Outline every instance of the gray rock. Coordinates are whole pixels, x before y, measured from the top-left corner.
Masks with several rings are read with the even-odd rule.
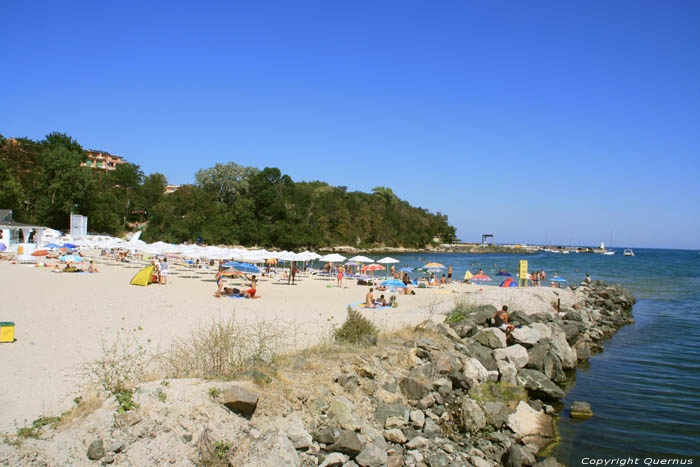
[[[396,404],[394,405],[384,405],[380,404],[375,410],[375,418],[383,427],[385,423],[387,418],[394,416],[402,417],[406,420],[408,420],[409,414],[410,409],[405,406]]]
[[[238,386],[232,386],[223,390],[221,395],[219,397],[219,401],[230,410],[247,418],[252,416],[256,409],[259,398],[259,394],[247,390]]]
[[[512,338],[516,343],[528,348],[536,344],[541,338],[540,333],[536,330],[529,326],[524,326],[519,328],[514,329],[511,333]]]
[[[102,465],[107,465],[111,464],[115,461],[115,457],[114,455],[110,453],[105,456],[102,461]]]
[[[425,422],[423,429],[423,433],[426,437],[431,438],[438,436],[442,436],[443,432],[441,427],[435,423],[432,419],[426,417]]]
[[[316,431],[313,436],[313,439],[318,442],[328,445],[335,443],[340,436],[340,430],[330,427],[326,427]]]
[[[551,340],[552,351],[554,355],[556,355],[562,363],[563,370],[575,368],[577,361],[576,351],[570,347],[563,332],[559,331],[560,332],[553,332]]]
[[[473,338],[477,342],[492,349],[501,348],[506,347],[506,340],[505,333],[500,330],[496,328],[488,328],[480,330]]]
[[[361,419],[354,412],[354,406],[344,398],[338,397],[331,402],[327,411],[327,417],[340,427],[346,430],[357,431],[361,426]]]
[[[579,339],[580,335],[584,332],[586,327],[582,322],[576,321],[563,321],[562,325],[560,326],[562,330],[565,333],[566,339],[569,344],[573,344]]]
[[[501,459],[502,465],[505,467],[521,467],[523,463],[523,458],[522,453],[519,446],[512,444],[507,450]]]
[[[481,407],[472,399],[465,397],[462,401],[460,408],[460,427],[465,430],[471,432],[482,430],[486,425],[486,417]]]
[[[544,371],[544,363],[545,357],[550,351],[551,347],[551,343],[549,339],[542,339],[532,347],[528,349],[528,362],[526,368],[540,371]]]
[[[464,366],[462,371],[464,375],[467,379],[471,381],[470,387],[473,387],[474,385],[482,383],[488,380],[488,371],[478,359],[474,358],[469,358],[464,361]]]
[[[498,363],[499,360],[505,360],[514,364],[517,368],[522,368],[526,366],[528,362],[528,352],[522,345],[516,344],[507,347],[494,350],[494,357]]]
[[[438,323],[440,324],[437,324],[437,330],[442,334],[453,340],[459,341],[462,339],[461,338],[454,329],[442,323]]]
[[[425,460],[430,467],[447,467],[451,465],[449,457],[444,453],[439,452],[428,456]]]
[[[456,389],[462,389],[466,391],[470,389],[476,382],[471,378],[466,377],[462,372],[458,371],[454,371],[448,375],[452,384],[452,387]]]
[[[372,443],[385,450],[389,449],[389,447],[383,436],[383,432],[372,427],[368,425],[363,425],[361,432],[367,441]]]
[[[400,381],[399,386],[402,392],[408,399],[419,400],[426,396],[431,391],[431,386],[428,381],[410,376],[404,378]]]
[[[426,437],[417,436],[412,439],[405,445],[406,449],[420,449],[428,447],[430,444],[430,442]]]
[[[395,428],[401,428],[407,425],[407,424],[406,420],[402,417],[392,416],[387,418],[384,424],[384,428],[388,429]]]
[[[102,439],[97,439],[90,444],[87,451],[87,457],[92,460],[98,460],[104,457],[106,454],[103,443]]]
[[[497,428],[500,428],[506,423],[508,415],[513,412],[502,402],[485,402],[483,408],[484,413],[488,424],[492,425]]]
[[[517,376],[518,382],[525,387],[532,396],[545,400],[557,400],[564,397],[564,391],[555,384],[542,373],[535,370],[525,369],[520,369]]]
[[[517,385],[517,374],[518,370],[514,364],[501,359],[498,363],[500,376],[500,380],[509,385],[513,386]]]
[[[399,429],[395,428],[394,429],[384,430],[383,434],[386,441],[397,443],[401,444],[406,443],[407,439],[403,432]]]
[[[477,324],[474,320],[468,319],[463,319],[457,323],[453,324],[452,327],[459,337],[464,338],[471,336],[476,333],[478,328]]]
[[[591,356],[591,350],[590,345],[584,341],[580,341],[576,344],[575,348],[577,355],[577,360],[582,361],[588,360]]]
[[[372,443],[367,443],[359,454],[354,459],[357,464],[363,467],[379,467],[387,463],[387,455],[384,449]]]
[[[421,428],[424,426],[425,422],[425,417],[424,413],[420,410],[413,410],[415,411],[411,411],[409,415],[409,419],[413,427],[417,428]]]
[[[525,442],[532,441],[536,438],[551,438],[553,435],[553,430],[551,417],[543,413],[536,411],[522,400],[516,408],[516,411],[508,417],[507,426],[514,432],[518,439],[522,439]]]
[[[589,403],[581,401],[572,401],[570,409],[570,414],[572,418],[588,418],[593,416],[593,412]]]
[[[266,467],[272,465],[281,465],[298,467],[301,466],[301,461],[294,447],[284,431],[277,429],[273,429],[263,433],[261,437],[251,443],[249,450],[244,453],[236,455],[231,461],[231,465],[244,465],[252,467]]]
[[[471,340],[466,346],[466,350],[464,353],[470,357],[476,358],[487,370],[497,370],[497,366],[494,358],[492,349],[477,342]]]
[[[306,449],[310,447],[312,443],[312,437],[306,430],[302,421],[297,414],[293,414],[288,417],[288,425],[286,429],[287,435],[296,449]]]
[[[361,441],[355,432],[348,430],[342,430],[337,441],[328,448],[329,450],[343,453],[353,457],[360,453],[362,449],[362,443]]]
[[[325,457],[324,461],[318,467],[339,467],[343,465],[350,460],[348,457],[342,453],[334,452]]]
[[[545,356],[544,361],[544,367],[542,372],[550,379],[558,383],[562,383],[566,381],[566,375],[562,367],[561,361],[551,352]]]

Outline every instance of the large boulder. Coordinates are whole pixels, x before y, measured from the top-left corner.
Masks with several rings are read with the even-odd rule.
[[[564,369],[571,369],[575,368],[577,361],[577,356],[576,352],[569,344],[566,339],[566,335],[561,331],[554,331],[551,340],[551,345],[553,354],[558,357],[561,362]]]
[[[301,419],[297,414],[294,413],[289,416],[286,431],[288,437],[296,449],[307,449],[312,443],[312,436],[307,432]]]
[[[471,381],[470,387],[472,387],[476,384],[482,383],[488,380],[488,371],[477,358],[469,358],[465,359],[462,372],[467,379]]]
[[[379,467],[385,465],[387,461],[387,455],[385,450],[377,445],[372,443],[367,443],[359,454],[354,459],[357,464],[363,467]]]
[[[549,339],[541,339],[537,344],[532,347],[528,349],[528,362],[525,368],[534,369],[539,371],[543,371],[545,358],[549,354],[551,347],[551,343]]]
[[[518,368],[522,368],[526,366],[528,362],[528,353],[524,346],[517,344],[504,348],[494,349],[494,357],[496,361],[503,360],[512,363]]]
[[[232,386],[224,389],[219,397],[219,401],[230,410],[243,416],[244,417],[249,418],[252,416],[256,409],[259,398],[259,394],[245,389],[238,386]]]
[[[507,425],[515,434],[517,439],[522,440],[524,444],[533,443],[541,446],[543,439],[551,439],[554,434],[551,417],[541,412],[534,410],[530,405],[521,400],[517,406],[515,412],[508,416]]]
[[[272,465],[301,466],[301,461],[292,443],[288,438],[285,432],[279,429],[273,429],[266,432],[259,438],[253,441],[248,450],[235,456],[230,465],[244,465],[252,467],[266,467]]]
[[[486,417],[481,407],[472,399],[465,397],[462,401],[460,408],[460,424],[461,428],[467,431],[472,432],[482,430],[486,425]]]
[[[520,369],[518,372],[517,379],[519,384],[523,385],[528,392],[533,396],[545,400],[558,400],[564,397],[564,393],[561,388],[560,388],[539,371],[527,369]]]
[[[465,346],[464,353],[470,357],[475,358],[488,370],[497,370],[497,365],[495,360],[493,356],[493,351],[492,349],[477,342],[472,341]]]
[[[478,332],[473,338],[477,342],[492,349],[501,348],[506,347],[506,337],[504,332],[497,328],[486,328]]]
[[[407,376],[400,381],[399,386],[402,392],[408,399],[417,400],[421,399],[431,391],[431,384],[425,379],[411,376]]]
[[[541,334],[535,329],[530,326],[523,326],[513,330],[511,333],[513,340],[517,343],[525,347],[531,347],[537,343],[541,338]]]
[[[362,442],[355,432],[348,430],[342,430],[338,439],[336,442],[328,447],[329,450],[343,453],[353,457],[359,454],[362,450]]]
[[[512,363],[508,362],[505,360],[500,360],[498,361],[500,380],[504,383],[513,386],[517,386],[517,376],[518,368]]]
[[[476,322],[472,319],[466,318],[456,323],[451,325],[459,337],[464,338],[471,336],[477,332],[478,326]]]
[[[567,378],[562,366],[561,362],[558,357],[551,352],[548,352],[544,359],[544,364],[542,370],[541,370],[548,378],[557,383],[561,383],[565,382]]]
[[[332,400],[327,411],[327,417],[337,426],[346,430],[355,431],[359,429],[362,424],[360,417],[354,413],[354,407],[352,403],[346,399],[340,397]]]

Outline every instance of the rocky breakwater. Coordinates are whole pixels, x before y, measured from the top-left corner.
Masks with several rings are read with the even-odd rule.
[[[537,453],[555,440],[554,405],[564,394],[561,386],[578,363],[601,349],[601,341],[632,320],[631,309],[634,299],[621,289],[597,283],[576,288],[573,308],[533,313],[516,309],[511,318],[522,325],[507,339],[503,332],[487,325],[496,308],[488,305],[453,310],[447,324],[428,321],[378,339],[376,347],[341,346],[293,355],[268,378],[256,378],[257,384],[231,381],[169,380],[142,383],[134,393],[135,409],[119,415],[117,402],[108,398],[91,412],[30,440],[9,439],[0,444],[0,464],[19,465],[122,465],[342,466],[346,467],[415,466],[557,466],[557,461],[550,457],[538,462]]]

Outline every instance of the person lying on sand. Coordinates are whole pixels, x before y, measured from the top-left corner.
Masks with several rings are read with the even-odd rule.
[[[87,272],[92,273],[97,273],[100,271],[94,266],[94,262],[91,260],[88,267]]]

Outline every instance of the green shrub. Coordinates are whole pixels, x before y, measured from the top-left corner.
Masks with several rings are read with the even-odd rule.
[[[342,326],[334,331],[334,336],[337,341],[347,343],[356,344],[365,341],[370,341],[375,340],[379,332],[373,322],[363,316],[359,311],[355,310],[348,306],[346,319]]]
[[[49,426],[51,429],[55,429],[57,425],[62,421],[62,417],[44,417],[42,416],[32,422],[33,423],[29,426],[18,429],[17,434],[18,438],[32,438],[39,439],[45,426]]]
[[[502,402],[506,403],[511,402],[528,401],[526,390],[520,386],[513,386],[501,381],[497,382],[490,381],[485,383],[475,386],[468,393],[469,397],[480,402]]]

